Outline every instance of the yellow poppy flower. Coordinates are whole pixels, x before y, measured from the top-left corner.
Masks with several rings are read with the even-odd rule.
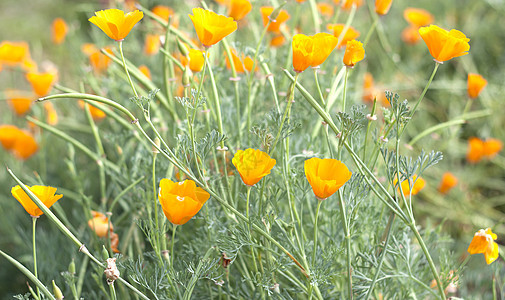
[[[186,180],[182,182],[174,182],[167,178],[160,180],[160,189],[158,197],[164,213],[168,220],[175,225],[182,225],[189,221],[194,215],[195,216],[209,198],[211,196],[201,188],[196,186],[195,182],[191,180]]]
[[[68,26],[66,22],[61,18],[57,18],[53,20],[51,30],[52,28],[52,40],[54,44],[59,44],[63,43],[64,40],[68,31]]]
[[[54,195],[57,189],[53,187],[47,186],[34,185],[36,186],[28,187],[30,191],[36,195],[39,200],[49,209],[54,203],[60,199],[64,195]],[[22,205],[27,212],[33,217],[37,217],[43,214],[42,210],[37,206],[19,185],[17,185],[10,190],[12,194]]]
[[[438,189],[440,193],[445,194],[447,194],[452,188],[456,186],[458,182],[458,178],[455,176],[450,172],[445,172],[442,178]]]
[[[305,161],[304,166],[305,175],[315,195],[319,200],[323,200],[331,196],[351,178],[352,174],[344,163],[335,159],[322,159],[314,157]]]
[[[302,72],[306,69],[311,66],[311,58],[314,46],[314,43],[312,37],[301,34],[296,34],[293,38],[292,42],[293,60],[293,65],[294,71],[298,73]]]
[[[468,95],[472,98],[477,98],[480,93],[482,90],[487,84],[487,80],[483,78],[484,77],[478,74],[471,73],[469,75],[468,73],[467,86]]]
[[[188,54],[189,60],[189,67],[192,72],[198,72],[202,71],[205,61],[204,52],[200,50],[194,49],[190,49]]]
[[[276,163],[276,160],[271,158],[268,154],[260,150],[259,150],[249,148],[245,150],[238,150],[235,154],[232,160],[232,164],[235,166],[241,177],[243,182],[248,186],[252,186],[261,180],[264,176],[268,175]]]
[[[434,19],[433,15],[426,10],[418,8],[406,8],[403,13],[404,19],[411,25],[417,28],[424,26],[426,26],[432,23],[433,23]]]
[[[233,18],[234,20],[238,21],[242,19],[251,11],[252,7],[252,5],[249,0],[232,0],[229,4],[229,9],[228,16]]]
[[[499,255],[499,251],[498,244],[493,241],[497,239],[496,233],[495,235],[490,228],[485,229],[487,230],[481,229],[477,232],[476,232],[467,250],[471,255],[481,253],[485,255],[486,264],[490,264],[497,259]]]
[[[361,42],[354,40],[350,40],[352,41],[348,41],[346,47],[343,59],[343,63],[348,67],[354,67],[356,63],[364,59],[365,55],[365,51]]]
[[[19,66],[28,71],[36,69],[36,64],[31,60],[30,55],[28,44],[25,42],[17,42],[3,41],[0,45],[0,65],[6,65],[12,67]]]
[[[205,47],[209,47],[217,43],[225,37],[234,32],[237,28],[237,23],[232,18],[217,14],[214,12],[209,10],[205,10],[201,8],[192,8],[193,15],[189,15],[189,16],[193,23],[195,30],[200,41]]]
[[[469,42],[470,40],[460,31],[453,29],[448,31],[435,25],[428,26],[419,28],[419,33],[428,47],[430,53],[438,64],[453,58],[468,54],[470,47]]]
[[[122,41],[129,33],[135,24],[139,22],[143,17],[143,12],[136,10],[132,12],[129,12],[126,14],[122,11],[118,9],[108,9],[95,12],[95,15],[88,19],[92,23],[101,29],[108,36],[112,39],[118,41]]]
[[[333,34],[335,37],[340,39],[340,43],[336,46],[339,48],[345,47],[348,41],[355,39],[360,36],[360,33],[356,29],[351,26],[349,26],[347,30],[341,38],[340,36],[344,28],[345,28],[345,24],[327,24],[327,29],[333,32]]]
[[[54,82],[56,81],[57,77],[56,73],[52,72],[39,73],[35,72],[30,72],[25,75],[27,80],[31,85],[36,95],[40,97],[46,96],[50,91]]]
[[[18,116],[21,116],[25,114],[29,111],[34,100],[32,97],[28,97],[26,96],[26,92],[24,93],[20,91],[7,89],[4,93],[5,93],[8,102],[11,107]]]
[[[376,0],[375,3],[375,10],[378,15],[384,15],[388,13],[391,7],[393,0]]]
[[[401,189],[404,195],[404,196],[415,195],[421,191],[425,186],[426,182],[422,177],[419,177],[415,174],[412,178],[413,185],[412,189],[412,193],[410,190],[409,180],[407,179],[401,182]],[[397,181],[395,178],[394,182],[395,186]],[[400,190],[398,187],[398,192],[400,192]]]

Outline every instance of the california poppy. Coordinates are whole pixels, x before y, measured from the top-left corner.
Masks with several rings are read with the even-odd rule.
[[[234,32],[237,28],[237,23],[232,18],[217,14],[213,11],[207,10],[200,8],[192,8],[193,15],[189,15],[189,16],[193,23],[195,30],[200,41],[205,47],[209,47],[217,43],[225,37]]]
[[[393,0],[375,0],[375,10],[378,15],[384,15],[388,13],[391,7]]]
[[[441,180],[438,190],[443,194],[447,194],[452,188],[456,186],[458,182],[458,178],[455,176],[450,172],[445,172]]]
[[[404,19],[411,25],[417,28],[429,25],[429,24],[433,23],[434,19],[433,15],[426,10],[418,8],[406,8],[403,13]]]
[[[160,36],[156,34],[147,34],[145,38],[144,49],[144,53],[149,56],[156,55],[159,51],[161,43],[160,40]]]
[[[405,196],[414,195],[415,195],[421,191],[425,186],[426,182],[422,177],[418,177],[417,175],[413,175],[413,176],[411,180],[413,184],[412,191],[411,190],[410,186],[409,179],[405,179],[405,180],[401,182],[401,190]],[[396,184],[397,180],[395,178],[394,184]],[[398,188],[398,192],[400,192],[400,188]]]
[[[351,178],[352,174],[344,163],[335,159],[322,159],[314,157],[305,161],[304,166],[305,175],[315,195],[319,200],[323,200],[331,196]]]
[[[348,28],[342,36],[341,35],[345,26],[345,24],[328,24],[327,27],[328,30],[332,31],[334,36],[340,40],[339,44],[337,46],[338,48],[345,47],[348,41],[355,39],[360,36],[360,33],[356,29],[351,26],[348,27]]]
[[[170,17],[174,15],[174,11],[170,7],[162,5],[157,5],[151,9],[151,12],[158,16],[167,22],[169,21]]]
[[[126,14],[122,11],[118,9],[108,9],[95,12],[95,15],[88,19],[92,23],[101,29],[108,36],[112,39],[118,41],[122,41],[129,33],[135,24],[140,21],[143,17],[143,12],[136,10],[132,12],[129,12]]]
[[[149,79],[151,79],[152,78],[150,69],[145,65],[142,65],[138,67],[139,71]]]
[[[327,33],[318,33],[313,36],[306,36],[302,34],[298,34],[293,37],[292,47],[293,51],[293,67],[296,72],[303,72],[308,66],[316,67],[323,63],[331,53],[335,47],[338,41],[338,39],[332,35]]]
[[[96,74],[99,74],[107,70],[111,62],[111,59],[101,52],[94,44],[86,43],[81,48],[82,52],[88,56],[90,64]],[[108,54],[113,54],[111,47],[105,47],[104,49]]]
[[[487,264],[490,264],[498,258],[499,254],[499,249],[498,244],[493,241],[497,239],[496,233],[495,235],[490,228],[485,229],[487,230],[481,229],[477,232],[476,232],[467,250],[471,255],[481,253],[483,253]]]
[[[317,3],[317,7],[320,14],[325,17],[329,17],[333,16],[334,12],[334,8],[331,4],[323,2],[319,2],[321,3]]]
[[[40,73],[34,72],[30,72],[25,75],[27,80],[31,85],[36,95],[40,97],[46,96],[50,91],[57,78],[56,72],[50,72]]]
[[[52,31],[52,40],[54,44],[59,44],[63,43],[64,40],[68,31],[68,26],[66,22],[61,18],[57,18],[53,20],[51,29]]]
[[[286,41],[286,38],[281,34],[274,36],[270,41],[270,46],[278,48],[277,47],[283,46]]]
[[[175,225],[183,225],[198,213],[198,212],[209,198],[211,195],[201,188],[196,186],[195,182],[191,180],[186,180],[182,182],[174,182],[167,178],[160,180],[160,189],[158,197],[164,213],[168,220]]]
[[[484,142],[484,146],[483,153],[486,157],[491,158],[495,157],[501,150],[503,148],[503,144],[500,140],[493,138],[489,138]]]
[[[413,45],[417,43],[421,38],[420,33],[419,35],[418,27],[411,26],[407,26],[402,32],[401,35],[402,39],[405,43]]]
[[[351,68],[355,66],[356,63],[364,59],[365,55],[365,51],[361,42],[354,40],[350,40],[352,41],[348,41],[346,47],[343,59],[343,62],[346,66]]]
[[[30,58],[30,54],[28,44],[25,42],[17,42],[3,41],[0,45],[0,65],[6,65],[11,67],[18,66],[22,68],[27,71],[33,71],[37,69],[35,62]]]
[[[358,8],[363,5],[363,0],[344,0],[341,5],[342,9],[346,10],[350,10],[354,4]],[[340,1],[336,1],[338,5],[338,3]]]
[[[29,213],[32,217],[38,217],[43,214],[42,210],[35,204],[24,190],[18,185],[11,189],[11,193],[22,205],[28,214]],[[36,186],[28,187],[31,192],[35,194],[40,201],[49,209],[54,203],[60,199],[64,195],[56,195],[55,193],[57,189],[53,187],[47,186],[34,185]]]
[[[229,6],[229,10],[228,14],[230,18],[231,17],[236,21],[238,21],[242,19],[251,11],[252,7],[252,5],[249,0],[231,0]]]
[[[15,156],[20,159],[25,160],[29,158],[35,154],[38,150],[39,146],[32,134],[24,130],[20,130],[17,134],[13,148],[11,149]]]
[[[243,182],[248,186],[252,186],[259,182],[263,177],[269,174],[276,163],[276,160],[271,158],[268,154],[260,150],[259,150],[249,148],[245,150],[238,150],[235,154],[232,160],[232,164],[235,166],[241,177]]]
[[[12,90],[5,90],[4,92],[6,96],[8,102],[11,107],[18,116],[21,116],[28,112],[34,100],[32,97],[29,97],[24,93],[20,91]]]
[[[483,76],[479,74],[471,73],[469,73],[468,76],[467,83],[467,87],[468,95],[472,98],[477,98],[480,93],[484,88],[487,84],[487,80],[483,78]]]
[[[192,72],[198,72],[202,71],[205,61],[204,52],[200,50],[194,49],[190,49],[188,54],[189,60],[189,67]]]
[[[6,150],[10,150],[14,147],[17,137],[21,134],[21,130],[17,127],[13,125],[7,125],[3,124],[5,125],[0,125],[0,142],[2,145]]]
[[[88,108],[93,119],[93,120],[97,121],[102,119],[106,117],[106,113],[102,110],[94,106],[90,105],[88,105]],[[78,103],[79,107],[83,109],[85,108],[86,104],[87,103],[82,100],[79,100]]]
[[[425,42],[432,56],[437,63],[442,63],[453,58],[468,54],[470,47],[469,43],[470,39],[467,38],[464,33],[455,29],[448,31],[435,25],[428,26],[419,28],[419,32],[422,38]]]
[[[108,218],[102,213],[95,211],[91,211],[92,218],[88,221],[88,225],[93,232],[99,237],[107,237],[109,232],[113,232],[113,225],[110,223]]]
[[[270,22],[269,27],[268,25],[267,31],[275,33],[280,34],[280,26],[290,18],[290,16],[285,10],[281,10],[278,14],[276,18]],[[274,7],[269,7],[265,6],[260,8],[260,11],[262,16],[263,22],[264,27],[268,24],[270,16],[274,11]]]
[[[484,155],[484,141],[476,137],[470,137],[468,140],[468,144],[466,157],[467,161],[471,163],[475,163],[481,160]]]

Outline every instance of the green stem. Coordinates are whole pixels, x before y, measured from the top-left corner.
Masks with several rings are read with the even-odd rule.
[[[153,196],[154,213],[155,217],[155,232],[156,230],[155,239],[155,245],[154,250],[157,252],[158,256],[161,250],[160,245],[160,238],[159,240],[160,232],[158,216],[158,206],[157,195],[156,182],[157,184],[156,177],[156,162],[157,152],[153,152],[152,171]]]
[[[351,251],[351,247],[350,232],[347,220],[346,210],[345,203],[343,199],[343,194],[341,189],[338,189],[338,195],[341,215],[346,243],[347,261],[348,290],[348,294],[349,294],[347,299],[351,300],[353,299],[352,284],[352,278]]]
[[[314,29],[316,33],[317,33],[321,31],[320,26],[321,28],[321,20],[317,9],[316,2],[315,0],[309,0],[310,7],[313,21],[314,25]]]
[[[36,222],[38,218],[39,217],[33,216],[32,217],[32,238],[33,252],[34,272],[35,277],[38,279],[37,265],[36,246]],[[38,297],[40,300],[40,291],[38,285],[36,288]]]
[[[128,79],[130,85],[135,96],[136,97],[138,98],[138,95],[136,90],[132,81],[129,73],[128,70],[124,56],[122,48],[122,41],[119,41],[119,49],[121,57],[123,64],[124,69]]]
[[[377,26],[378,22],[379,19],[377,18],[376,17],[372,25],[369,29],[363,42],[363,48],[367,48],[366,47],[373,33]]]
[[[252,186],[249,186],[248,184],[247,189],[246,212],[246,216],[248,224],[248,230],[250,235],[251,231],[251,221],[249,213],[249,208],[250,204],[249,199],[250,201],[250,194]]]
[[[349,67],[345,67],[346,69],[344,80],[343,98],[342,105],[342,112],[345,112],[346,108],[346,98],[347,84],[349,69]]]
[[[110,283],[112,284],[109,284],[109,286],[111,294],[111,298],[114,300],[118,299],[117,298],[116,295],[115,286],[114,288],[114,283]]]
[[[442,63],[436,62],[435,66],[431,75],[423,91],[418,99],[409,116],[410,120],[411,119],[425,95],[431,83],[432,82],[437,71],[439,66]]]
[[[320,207],[324,199],[318,199],[318,201],[315,218],[314,225],[314,243],[312,257],[312,264],[314,269],[316,264],[316,262],[315,264],[316,258],[317,245],[318,231],[318,217],[320,209]]]
[[[171,245],[170,258],[170,269],[171,267],[173,272],[174,270],[174,265],[173,267],[174,257],[174,250],[175,240],[176,230],[178,226],[179,225],[173,224],[172,235]]]

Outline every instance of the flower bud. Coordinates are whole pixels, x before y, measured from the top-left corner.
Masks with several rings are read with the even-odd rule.
[[[56,299],[57,300],[62,300],[64,297],[59,287],[55,284],[54,280],[52,280],[53,288],[53,292],[54,296]]]
[[[161,143],[159,138],[157,137],[155,137],[154,142],[156,144],[156,148],[155,146],[152,147],[152,151],[155,155],[160,152],[159,151],[158,148],[160,148]]]
[[[74,273],[75,275],[75,262],[73,258],[71,262],[72,263],[70,263],[68,268],[68,272],[73,275]]]
[[[187,45],[183,42],[178,39],[177,40],[177,45],[179,50],[183,56],[188,56],[189,53],[189,49]]]
[[[109,254],[107,248],[106,250],[105,246],[103,246],[102,251],[102,257],[105,261],[106,260],[109,258]]]

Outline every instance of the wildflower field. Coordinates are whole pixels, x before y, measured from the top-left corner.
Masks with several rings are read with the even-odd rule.
[[[502,150],[505,137],[503,112],[505,64],[505,5],[502,1],[295,0],[229,0],[185,1],[131,0],[101,1],[2,0],[0,24],[0,291],[0,299],[340,299],[505,299],[505,157]]]

